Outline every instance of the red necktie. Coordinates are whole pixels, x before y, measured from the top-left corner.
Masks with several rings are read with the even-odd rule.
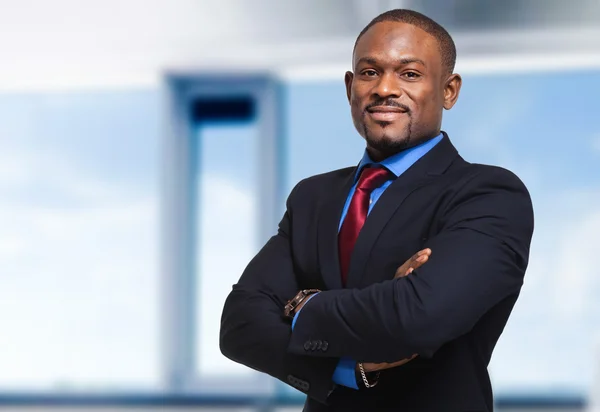
[[[387,169],[379,167],[365,167],[362,171],[348,210],[338,236],[338,243],[340,267],[343,285],[345,285],[347,277],[351,256],[355,243],[368,215],[371,192],[390,178],[390,174]]]

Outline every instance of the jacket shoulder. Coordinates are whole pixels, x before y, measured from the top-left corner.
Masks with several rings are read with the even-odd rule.
[[[288,203],[289,203],[298,198],[317,197],[330,192],[332,188],[338,186],[354,173],[357,167],[346,167],[348,168],[339,169],[332,171],[307,177],[298,182],[292,190],[288,198]]]
[[[348,167],[327,172],[311,176],[304,179],[299,182],[299,184],[316,184],[320,185],[327,182],[334,181],[338,181],[346,178],[356,170],[356,167]]]
[[[523,181],[513,172],[505,168],[497,166],[484,164],[472,163],[467,162],[461,159],[459,163],[449,171],[449,175],[454,177],[460,184],[468,187],[473,185],[477,186],[481,185],[486,186],[503,186],[507,185],[529,193]]]

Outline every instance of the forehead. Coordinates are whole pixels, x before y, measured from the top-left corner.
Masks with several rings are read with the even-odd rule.
[[[368,30],[359,40],[354,51],[353,61],[354,65],[360,58],[368,56],[377,58],[379,60],[398,60],[409,56],[423,60],[428,66],[441,65],[441,59],[439,45],[437,39],[423,30],[413,25],[399,22],[386,22],[377,23]]]

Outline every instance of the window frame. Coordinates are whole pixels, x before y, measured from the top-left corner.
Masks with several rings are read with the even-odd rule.
[[[280,82],[269,74],[252,74],[227,76],[206,74],[178,74],[168,76],[166,81],[167,111],[163,144],[161,206],[161,304],[163,316],[161,320],[162,372],[165,388],[175,394],[182,391],[204,394],[271,394],[276,392],[271,377],[255,372],[250,378],[228,379],[226,388],[218,381],[209,381],[198,375],[196,367],[196,305],[195,290],[197,271],[194,266],[196,245],[195,221],[197,210],[195,187],[197,176],[195,141],[197,125],[190,114],[194,100],[201,98],[224,98],[242,96],[251,96],[255,104],[260,152],[258,177],[261,182],[258,204],[260,215],[258,225],[258,239],[261,244],[265,243],[277,226],[282,208],[284,138],[281,125],[282,105]]]

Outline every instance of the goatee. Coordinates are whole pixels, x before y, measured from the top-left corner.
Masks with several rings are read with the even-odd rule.
[[[389,136],[386,131],[380,138],[374,138],[369,132],[365,124],[364,129],[364,134],[367,146],[385,157],[388,157],[398,153],[410,147],[411,139],[410,128],[409,126],[405,138]],[[386,127],[383,124],[382,127]]]

